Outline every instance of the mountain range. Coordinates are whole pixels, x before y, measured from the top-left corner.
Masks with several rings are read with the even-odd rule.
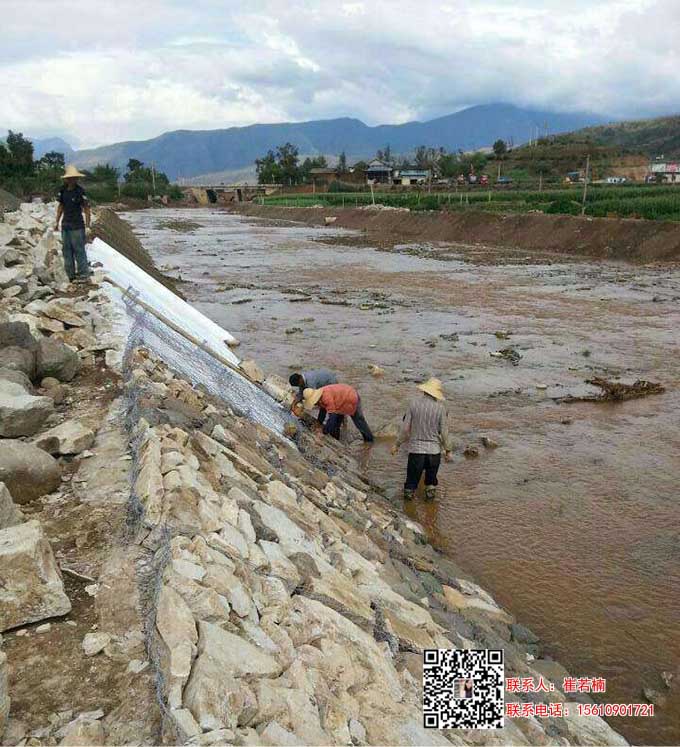
[[[471,107],[455,113],[424,122],[415,121],[402,124],[369,126],[354,117],[291,123],[262,124],[205,131],[176,130],[148,140],[120,142],[92,149],[76,151],[66,158],[82,168],[90,168],[100,163],[109,163],[124,170],[129,158],[136,158],[166,173],[171,180],[209,174],[227,180],[231,174],[242,176],[254,172],[254,160],[287,141],[295,144],[302,156],[324,155],[334,160],[344,150],[349,161],[374,157],[376,151],[389,145],[393,154],[408,154],[421,145],[468,151],[490,146],[499,138],[515,144],[525,142],[539,134],[566,132],[607,122],[609,118],[589,113],[563,113],[525,109],[508,104],[497,103]]]
[[[63,138],[57,137],[51,137],[49,138],[32,140],[34,151],[34,157],[37,161],[44,155],[49,152],[58,152],[63,154],[67,163],[73,162],[75,155],[75,150]]]

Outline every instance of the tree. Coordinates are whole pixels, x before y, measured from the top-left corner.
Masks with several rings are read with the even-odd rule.
[[[127,167],[127,172],[132,173],[139,170],[143,167],[144,163],[136,159],[132,158],[128,160]]]
[[[318,168],[328,166],[325,157],[321,156],[314,159],[307,158],[301,168],[298,163],[298,148],[289,142],[278,147],[275,151],[269,150],[264,157],[256,159],[255,163],[258,176],[258,183],[263,184],[269,183],[286,184],[290,185],[297,184],[308,174],[311,168]]]
[[[437,148],[423,146],[419,146],[415,152],[415,162],[416,168],[430,170],[433,175],[441,173],[440,162],[447,152],[442,148]]]
[[[16,133],[10,130],[6,142],[10,156],[13,170],[15,175],[20,176],[30,176],[34,171],[33,152],[33,147],[32,142],[23,136],[22,133]]]
[[[328,168],[328,163],[324,155],[313,158],[307,157],[298,170],[298,176],[300,181],[308,181],[311,169],[324,168]]]
[[[461,171],[461,165],[459,157],[453,153],[445,153],[439,160],[439,169],[442,176],[446,178],[451,178],[457,176]]]
[[[44,154],[41,159],[37,163],[38,170],[51,172],[55,173],[59,171],[63,171],[65,167],[65,161],[64,154],[55,151],[51,151]]]
[[[5,144],[0,143],[0,176],[6,179],[23,179],[33,176],[35,169],[35,165],[33,161],[33,146],[30,140],[26,139],[21,133],[15,133],[9,129]]]
[[[107,163],[108,164],[99,164],[94,167],[92,171],[92,177],[94,181],[103,183],[116,184],[118,181],[120,174],[118,169]]]
[[[337,168],[339,173],[345,173],[347,170],[347,161],[346,154],[343,150],[338,158],[338,164]]]
[[[368,167],[368,163],[364,160],[360,160],[354,164],[353,169],[354,171],[365,172]]]
[[[280,170],[274,151],[269,150],[265,156],[255,161],[256,169],[258,176],[258,183],[263,184],[272,184],[281,183]]]
[[[392,164],[393,160],[390,144],[387,144],[384,150],[378,150],[376,154],[376,158],[386,164]]]
[[[145,166],[142,162],[136,159],[129,159],[127,167],[127,171],[124,177],[126,183],[148,184],[151,189],[154,181],[157,189],[162,186],[166,186],[170,183],[167,175],[163,172],[157,171]]]
[[[493,147],[493,151],[497,158],[503,155],[507,152],[507,147],[506,143],[501,139],[499,139],[494,142]]]
[[[3,143],[0,142],[0,177],[4,178],[12,176],[11,171],[11,158],[9,152]]]
[[[277,161],[280,168],[282,183],[291,185],[298,183],[300,177],[298,169],[298,156],[299,152],[297,146],[287,142],[277,148]]]

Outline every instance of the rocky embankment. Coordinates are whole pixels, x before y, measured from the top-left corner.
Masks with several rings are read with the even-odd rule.
[[[422,529],[385,501],[343,446],[303,428],[288,439],[277,436],[177,376],[148,349],[127,347],[116,331],[117,309],[104,284],[76,289],[64,282],[57,240],[48,232],[54,215],[50,206],[23,206],[0,222],[0,618],[4,652],[0,652],[0,732],[3,744],[237,744],[241,745],[484,744],[626,744],[598,717],[507,718],[504,731],[439,731],[422,728],[422,650],[433,648],[503,648],[506,675],[550,679],[556,686],[550,693],[506,693],[506,702],[569,702],[560,689],[565,670],[543,657],[541,643],[448,559],[430,547]],[[252,380],[263,378],[253,363],[244,367]],[[284,400],[290,393],[270,385],[266,390]]]

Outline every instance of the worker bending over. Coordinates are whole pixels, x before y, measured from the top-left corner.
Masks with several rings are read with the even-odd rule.
[[[425,474],[425,500],[433,500],[436,496],[437,476],[441,460],[441,451],[445,451],[445,460],[450,460],[451,450],[448,433],[447,414],[443,403],[444,397],[440,380],[432,378],[417,387],[423,394],[413,399],[403,420],[401,431],[391,451],[396,455],[402,443],[408,441],[408,457],[406,481],[404,487],[404,500],[412,500],[424,471]]]
[[[293,373],[289,378],[289,382],[291,386],[298,389],[293,405],[303,401],[304,388],[318,389],[325,386],[338,383],[337,376],[330,369],[320,368],[321,369],[308,370],[301,373]],[[322,424],[325,422],[327,411],[319,406],[318,422]]]
[[[305,388],[303,392],[303,400],[305,409],[310,410],[317,407],[326,411],[329,415],[322,432],[339,440],[341,427],[345,416],[350,416],[355,425],[361,433],[365,442],[371,442],[375,439],[363,414],[360,397],[356,389],[346,384],[332,384],[317,388]]]

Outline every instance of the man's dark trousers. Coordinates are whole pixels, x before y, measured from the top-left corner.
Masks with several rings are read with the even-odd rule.
[[[71,281],[77,278],[88,279],[90,272],[85,247],[86,236],[84,227],[78,229],[62,229],[62,250],[66,274]]]
[[[365,442],[372,442],[374,438],[370,428],[363,414],[360,400],[355,414],[351,416],[356,427],[360,431]],[[341,427],[344,420],[344,415],[331,413],[328,417],[323,430],[325,434],[330,435],[339,441]]]
[[[437,475],[441,460],[441,453],[433,454],[429,454],[409,453],[407,467],[407,475],[405,485],[405,489],[415,491],[417,488],[424,471],[425,473],[425,486],[438,486]]]

